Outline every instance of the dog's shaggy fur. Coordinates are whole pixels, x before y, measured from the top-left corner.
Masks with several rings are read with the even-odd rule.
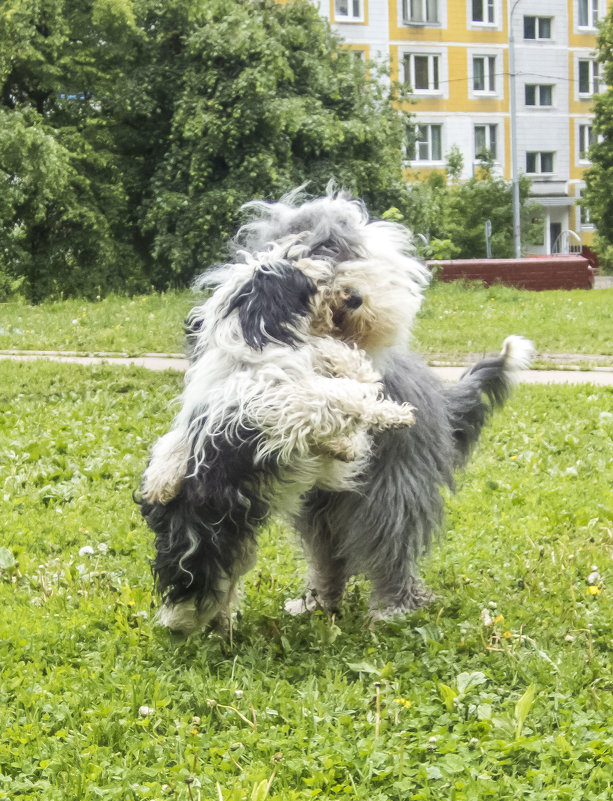
[[[501,354],[476,364],[456,386],[445,387],[405,346],[428,279],[426,268],[412,258],[408,231],[393,223],[369,220],[363,204],[331,191],[326,197],[304,202],[299,192],[276,204],[252,203],[247,207],[253,218],[237,234],[233,261],[203,278],[200,284],[214,290],[207,301],[192,311],[187,328],[191,361],[180,411],[170,432],[156,443],[142,481],[142,512],[156,534],[155,576],[164,601],[159,620],[170,627],[190,632],[214,621],[224,626],[239,577],[255,564],[257,530],[273,512],[292,517],[311,559],[307,594],[286,606],[290,612],[337,606],[347,577],[363,572],[373,581],[372,616],[387,617],[413,609],[430,597],[417,578],[416,565],[442,520],[442,488],[453,484],[453,471],[464,463],[491,409],[505,401],[517,370],[530,364],[531,344],[519,337],[507,338]]]

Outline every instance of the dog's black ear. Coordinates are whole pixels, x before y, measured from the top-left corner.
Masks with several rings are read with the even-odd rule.
[[[258,270],[250,280],[246,282],[230,300],[226,315],[238,309],[239,319],[245,341],[251,348],[260,350],[269,343],[275,342],[294,347],[299,343],[299,337],[296,326],[300,318],[305,316],[310,312],[312,299],[317,290],[314,281],[288,262],[280,262]]]

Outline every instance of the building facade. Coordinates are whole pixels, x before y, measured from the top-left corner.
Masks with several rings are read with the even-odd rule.
[[[407,166],[419,172],[444,168],[447,153],[455,144],[464,158],[464,177],[469,177],[480,164],[479,156],[486,151],[499,175],[511,179],[511,117],[509,55],[512,46],[515,58],[515,130],[519,172],[531,177],[533,198],[544,208],[543,243],[524,247],[527,253],[567,252],[591,245],[594,229],[585,210],[576,203],[583,189],[582,172],[589,165],[588,152],[592,136],[592,96],[605,88],[599,78],[599,66],[595,58],[597,22],[607,14],[607,0],[320,0],[320,13],[327,18],[351,48],[370,58],[389,62],[392,79],[409,84],[417,103],[409,108],[416,122],[415,141],[407,148]]]

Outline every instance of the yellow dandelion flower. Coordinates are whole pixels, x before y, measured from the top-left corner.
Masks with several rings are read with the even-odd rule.
[[[597,595],[601,593],[602,592],[601,588],[595,585],[594,585],[587,588],[587,593],[591,595]]]
[[[512,636],[511,632],[507,630],[503,633],[503,637],[506,639],[510,639]]]
[[[504,616],[501,614],[500,614],[494,619],[494,623],[500,623],[504,621]]]

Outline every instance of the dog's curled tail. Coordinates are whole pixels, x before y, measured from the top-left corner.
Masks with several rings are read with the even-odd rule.
[[[447,389],[448,412],[456,441],[456,449],[458,466],[463,464],[468,456],[473,445],[477,440],[481,430],[495,408],[503,405],[519,378],[519,371],[529,368],[535,352],[533,343],[524,337],[512,335],[506,338],[500,354],[484,358],[465,372],[457,384]]]

